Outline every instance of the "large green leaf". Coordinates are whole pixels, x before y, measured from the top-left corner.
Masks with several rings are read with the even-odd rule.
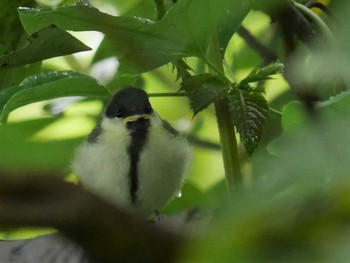
[[[0,92],[0,111],[1,115],[0,119],[2,122],[6,121],[10,112],[22,106],[32,103],[45,100],[52,99],[59,97],[74,96],[82,96],[98,98],[108,98],[110,95],[108,91],[102,86],[98,84],[94,78],[77,72],[69,71],[64,71],[60,72],[54,71],[52,72],[46,72],[31,76],[26,79],[18,86],[12,87]]]
[[[0,69],[22,66],[27,64],[37,62],[46,59],[54,57],[66,55],[79,52],[84,51],[90,50],[90,48],[75,38],[64,30],[60,29],[53,25],[51,25],[40,30],[34,33],[28,38],[28,42],[27,46],[12,52],[6,55],[0,56]]]
[[[221,81],[210,74],[203,74],[183,79],[184,80],[181,88],[185,91],[190,101],[190,105],[195,115],[206,108],[217,99],[222,95],[225,90],[228,89],[229,84]]]
[[[19,9],[20,17],[26,31],[32,33],[49,24],[54,24],[66,30],[74,30],[79,31],[96,30],[105,33],[107,37],[113,41],[116,53],[121,63],[121,71],[136,73],[150,70],[167,63],[186,56],[204,57],[214,32],[218,32],[221,47],[224,51],[229,40],[249,10],[247,1],[220,0],[216,1],[206,0],[188,0],[178,2],[166,14],[163,19],[156,23],[146,19],[131,17],[115,17],[102,13],[90,6],[73,6],[54,9],[37,9],[23,8]]]
[[[233,113],[234,123],[248,153],[252,153],[261,139],[265,122],[267,117],[268,110],[268,106],[266,101],[262,93],[253,91],[249,91],[241,90],[236,88],[230,91],[229,96],[230,109]]]

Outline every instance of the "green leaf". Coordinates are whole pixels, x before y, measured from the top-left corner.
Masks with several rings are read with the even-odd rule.
[[[233,113],[234,123],[248,153],[251,154],[257,146],[262,136],[263,130],[267,116],[268,110],[268,106],[266,101],[261,92],[256,92],[246,91],[235,88],[229,92],[229,97],[230,109]]]
[[[6,55],[0,56],[0,69],[22,66],[27,64],[37,62],[46,59],[54,57],[61,56],[83,51],[91,50],[90,48],[78,40],[68,33],[61,29],[53,25],[51,25],[34,33],[27,39],[28,43],[27,46],[12,52]]]
[[[20,85],[9,88],[0,92],[0,118],[1,122],[5,122],[10,112],[22,106],[32,103],[45,100],[52,99],[59,97],[74,96],[82,96],[98,98],[109,98],[110,94],[104,87],[98,84],[94,78],[77,72],[67,71],[58,72],[57,70],[52,72],[46,72],[31,76],[25,79]]]
[[[239,88],[250,83],[259,81],[264,80],[271,79],[271,75],[282,73],[284,68],[284,65],[278,62],[274,62],[262,68],[256,68],[251,71],[249,75],[240,82],[238,88]]]
[[[189,183],[189,182],[185,182],[181,190],[181,197],[179,198],[175,198],[169,202],[165,208],[161,210],[165,215],[169,215],[179,213],[186,210],[187,209],[192,209],[193,207],[200,208],[198,207],[203,207],[205,203],[208,198],[208,196],[202,192],[195,186]]]
[[[175,61],[171,64],[173,64],[173,69],[176,69],[177,74],[176,76],[176,80],[183,79],[185,79],[191,77],[190,71],[194,71],[193,70],[184,60],[180,59],[180,60]]]
[[[341,115],[345,117],[349,116],[350,112],[350,91],[348,90],[330,98],[329,100],[319,103],[318,106],[320,109],[323,115],[328,117],[329,118],[334,118]]]
[[[223,82],[219,80],[211,74],[201,74],[203,75],[192,76],[194,77],[185,78],[182,84],[181,89],[185,90],[186,93],[190,101],[190,105],[195,115],[206,108],[223,94],[223,92],[227,89],[229,84]]]
[[[0,55],[7,54],[21,46],[24,46],[27,35],[22,26],[17,11],[18,6],[22,5],[25,6],[33,6],[36,2],[33,0],[17,0],[15,1],[2,1],[0,5],[0,34],[1,38],[0,43]],[[0,90],[7,88],[11,86],[19,83],[18,79],[23,78],[28,75],[28,71],[32,70],[36,67],[27,67],[25,68],[4,70],[0,71]]]
[[[201,57],[205,55],[214,32],[218,32],[221,50],[225,49],[229,40],[238,27],[245,16],[249,12],[247,1],[218,0],[214,2],[210,0],[189,0],[187,1],[180,1],[172,7],[160,21],[156,23],[146,19],[131,17],[114,17],[100,12],[90,6],[73,6],[54,9],[35,9],[23,8],[19,9],[20,17],[26,31],[32,33],[43,27],[53,23],[63,29],[80,31],[95,30],[105,33],[108,38],[113,41],[115,50],[121,64],[120,72],[137,73],[150,70],[183,57],[194,56]]]
[[[316,106],[317,113],[321,119],[328,121],[337,118],[341,116],[346,117],[350,115],[350,91],[348,90],[337,95],[333,97],[326,101],[318,103]],[[285,106],[282,117],[282,126],[284,131],[291,132],[297,130],[306,125],[311,121],[308,114],[305,110],[303,103],[296,101],[294,101]]]
[[[28,121],[11,123],[4,125],[0,125],[0,154],[0,166],[2,171],[6,170],[19,173],[28,172],[52,173],[65,175],[69,170],[69,164],[72,158],[73,150],[84,138],[74,138],[61,140],[43,141],[37,141],[32,139],[32,136],[42,129],[55,123],[58,119],[56,118],[46,118],[44,119],[32,120]]]
[[[105,37],[104,37],[102,41],[98,47],[93,58],[93,63],[95,63],[103,60],[107,58],[114,57],[116,56],[114,49],[114,45],[112,41],[109,39]]]
[[[4,1],[1,3],[0,14],[0,25],[1,23],[0,32],[1,39],[0,44],[0,54],[4,54],[9,52],[15,48],[18,44],[19,40],[25,33],[22,27],[21,28],[21,23],[18,16],[17,9],[18,5],[31,6],[35,3],[31,0],[18,0],[16,1],[6,1],[6,4]]]

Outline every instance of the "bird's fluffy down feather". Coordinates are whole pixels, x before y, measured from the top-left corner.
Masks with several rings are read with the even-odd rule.
[[[186,140],[182,137],[166,129],[158,114],[154,111],[150,120],[151,124],[147,136],[147,140],[139,159],[138,168],[138,200],[134,209],[130,197],[130,183],[129,172],[130,160],[127,149],[131,141],[129,132],[121,119],[114,119],[104,118],[100,125],[102,131],[93,143],[88,142],[84,142],[77,150],[72,164],[73,170],[79,177],[84,187],[100,196],[106,200],[124,208],[139,211],[145,215],[149,215],[158,209],[164,207],[169,200],[180,190],[184,179],[184,174],[191,155],[191,150]]]

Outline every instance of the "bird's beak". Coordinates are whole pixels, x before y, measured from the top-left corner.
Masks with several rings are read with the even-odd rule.
[[[124,119],[123,120],[123,121],[126,125],[127,123],[136,121],[141,118],[148,120],[151,119],[151,115],[149,114],[143,114],[139,115],[134,115],[127,117]]]

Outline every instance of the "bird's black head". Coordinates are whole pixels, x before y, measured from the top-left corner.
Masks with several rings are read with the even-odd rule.
[[[112,98],[108,106],[107,106],[105,114],[107,118],[124,118],[135,115],[152,114],[153,110],[149,101],[147,93],[143,90],[137,88],[131,87],[127,87],[118,91]]]

